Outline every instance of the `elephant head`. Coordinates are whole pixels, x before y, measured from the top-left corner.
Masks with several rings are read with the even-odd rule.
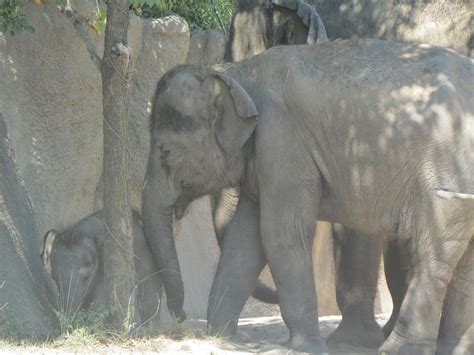
[[[216,192],[225,187],[238,185],[244,170],[244,149],[256,126],[257,109],[251,98],[238,82],[231,78],[207,68],[192,66],[180,66],[168,73],[159,81],[154,99],[151,120],[151,145],[142,198],[142,216],[145,234],[163,279],[167,296],[169,310],[180,320],[184,320],[185,316],[183,309],[184,293],[178,260],[173,237],[172,224],[173,212],[178,219],[182,217],[189,203],[198,197]]]
[[[45,234],[43,242],[43,250],[41,255],[47,269],[50,273],[57,286],[59,294],[59,300],[58,305],[59,309],[67,314],[75,314],[78,310],[87,308],[90,304],[94,297],[93,292],[98,281],[100,263],[99,252],[100,248],[99,245],[100,236],[94,232],[94,224],[100,223],[97,221],[91,221],[92,224],[83,229],[80,224],[74,226],[61,232],[54,230],[50,230]],[[97,227],[103,229],[102,225]]]
[[[229,38],[224,59],[228,62],[239,61],[261,53],[273,46],[289,44],[313,44],[323,42],[328,40],[325,27],[314,6],[302,0],[240,0],[237,4],[235,13],[232,20]]]

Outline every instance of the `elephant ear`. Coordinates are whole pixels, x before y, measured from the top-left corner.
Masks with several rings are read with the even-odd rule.
[[[211,125],[214,127],[217,141],[224,151],[226,155],[228,163],[232,164],[240,151],[252,134],[255,128],[258,114],[256,106],[252,99],[243,87],[234,79],[221,73],[212,73],[204,80],[203,85],[207,93],[212,104],[212,112],[210,113]]]
[[[51,258],[53,245],[56,238],[59,233],[59,232],[55,230],[51,230],[47,232],[46,233],[43,238],[43,247],[40,255],[46,268],[49,273],[51,273]]]
[[[301,0],[272,0],[272,4],[295,11],[297,15],[308,29],[307,44],[314,44],[323,42],[328,41],[328,39],[325,27],[321,18],[317,12],[314,7]]]

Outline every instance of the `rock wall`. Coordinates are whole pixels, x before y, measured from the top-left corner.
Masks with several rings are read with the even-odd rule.
[[[53,285],[50,278],[42,264],[39,254],[40,247],[36,237],[36,220],[24,182],[20,176],[7,132],[6,124],[0,111],[0,258],[0,337],[16,337],[45,338],[54,334],[58,327],[58,322],[54,313],[51,300],[55,301]]]
[[[211,30],[204,30],[200,31],[196,31],[191,34],[190,46],[187,58],[187,64],[212,65],[222,63],[225,52],[227,41],[227,37],[221,33]]]
[[[40,234],[51,228],[62,227],[74,223],[92,211],[92,200],[101,171],[102,137],[102,101],[100,73],[90,59],[84,44],[69,21],[53,6],[28,5],[23,9],[30,23],[35,29],[35,34],[21,33],[14,37],[0,35],[0,87],[0,111],[4,115],[21,173],[29,190],[36,215]]]

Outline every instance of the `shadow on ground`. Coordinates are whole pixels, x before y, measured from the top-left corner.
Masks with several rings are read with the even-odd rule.
[[[234,338],[228,339],[217,339],[212,342],[212,349],[205,349],[214,354],[242,354],[255,353],[271,355],[284,354],[300,354],[291,350],[285,346],[288,336],[288,331],[280,316],[245,318],[240,319],[237,334]],[[341,319],[341,316],[329,316],[327,317],[320,317],[320,326],[323,337],[327,338],[331,332],[335,330]],[[205,332],[206,322],[203,320],[189,320],[189,326],[200,331]],[[180,347],[173,350],[188,349],[195,349],[197,352],[205,350],[197,344],[191,345],[187,343]],[[361,349],[356,353],[361,354],[376,354],[378,349]],[[380,315],[376,317],[379,324],[383,325],[388,318],[388,315]],[[340,348],[338,350],[330,349],[330,354],[347,354],[350,352]],[[350,353],[355,354],[352,348]]]

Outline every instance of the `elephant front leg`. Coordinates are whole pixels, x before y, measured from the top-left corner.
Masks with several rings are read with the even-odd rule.
[[[335,350],[348,351],[354,347],[361,348],[377,349],[384,342],[384,336],[380,327],[375,321],[374,310],[374,304],[377,286],[379,266],[383,247],[383,239],[364,235],[337,224],[333,224],[334,253],[336,274],[336,289],[337,303],[342,314],[342,320],[338,327],[329,337],[328,342],[331,348]]]
[[[261,214],[261,230],[264,249],[276,285],[282,316],[290,332],[289,346],[294,350],[315,353],[327,353],[328,349],[324,340],[320,334],[318,320],[317,301],[313,274],[312,245],[320,193],[319,187],[312,187],[310,182],[302,190],[298,182],[292,182],[291,186],[269,183],[265,190],[260,192]]]
[[[259,206],[254,202],[250,200],[243,195],[240,200],[234,216],[225,230],[221,255],[210,293],[207,316],[209,333],[224,336],[235,335],[239,316],[246,301],[254,289],[261,271],[266,263],[260,239]]]

